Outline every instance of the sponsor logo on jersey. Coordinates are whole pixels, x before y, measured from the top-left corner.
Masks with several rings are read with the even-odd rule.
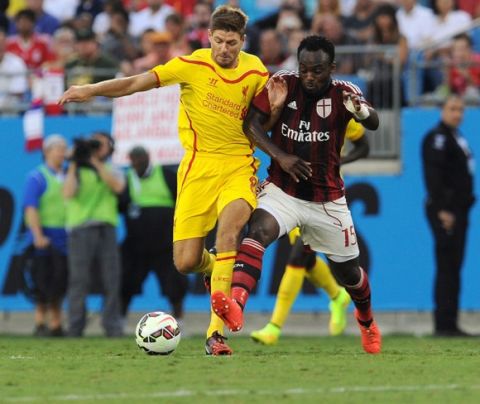
[[[317,114],[322,118],[326,118],[331,114],[332,110],[332,102],[331,98],[326,98],[328,99],[322,99],[317,102],[316,109]]]
[[[300,142],[324,142],[329,140],[330,136],[329,131],[324,132],[310,131],[311,122],[301,120],[299,124],[298,130],[292,129],[286,124],[282,122],[281,131],[282,135],[290,139]]]
[[[208,85],[213,87],[217,87],[217,85],[218,79],[214,78],[211,78],[211,76],[208,80]]]
[[[295,100],[291,102],[287,105],[287,106],[292,109],[297,110],[297,105]]]

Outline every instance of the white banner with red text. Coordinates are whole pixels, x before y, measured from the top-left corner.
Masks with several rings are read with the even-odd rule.
[[[179,86],[168,86],[115,99],[113,107],[112,128],[112,134],[115,140],[115,152],[113,158],[114,163],[120,165],[129,165],[128,154],[133,147],[142,145],[150,152],[151,162],[164,165],[171,164],[179,164],[184,152],[178,137],[178,117],[180,90]]]

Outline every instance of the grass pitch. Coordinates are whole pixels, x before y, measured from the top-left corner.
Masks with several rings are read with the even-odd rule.
[[[450,339],[402,337],[385,337],[382,355],[365,355],[361,349],[359,337],[318,337],[314,338],[284,337],[275,348],[255,344],[245,337],[234,337],[229,340],[236,354],[231,357],[206,357],[203,352],[203,338],[184,338],[176,352],[169,356],[148,356],[137,348],[133,338],[36,339],[27,337],[6,337],[0,337],[0,403],[31,402],[40,403],[63,402],[86,403],[90,402],[135,403],[153,402],[172,403],[276,403],[280,402],[329,403],[480,403],[480,338]]]

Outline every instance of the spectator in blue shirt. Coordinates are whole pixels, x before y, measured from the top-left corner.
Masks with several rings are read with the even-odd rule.
[[[58,19],[44,11],[43,6],[43,0],[26,0],[26,7],[34,12],[36,17],[35,28],[35,32],[41,34],[45,34],[53,36],[54,32],[59,28],[60,24]],[[17,33],[16,29],[15,24],[10,24],[10,29],[9,34],[11,35]]]

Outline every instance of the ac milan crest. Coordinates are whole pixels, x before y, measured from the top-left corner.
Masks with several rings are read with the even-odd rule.
[[[331,98],[326,98],[328,99],[322,99],[317,102],[316,107],[316,111],[318,115],[322,118],[326,118],[331,114],[332,108],[332,102]]]

